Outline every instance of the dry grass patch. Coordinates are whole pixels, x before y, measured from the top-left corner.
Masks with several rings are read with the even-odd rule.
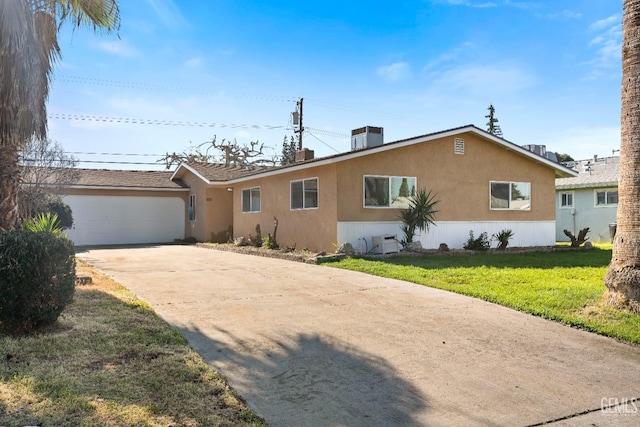
[[[147,304],[139,300],[127,290],[79,261],[78,275],[93,277],[92,284],[77,287],[74,302],[68,306],[56,324],[36,335],[16,338],[0,335],[0,426],[28,425],[103,426],[259,426],[265,424],[245,404],[227,384],[224,378],[205,363],[180,334],[172,329],[153,312]]]

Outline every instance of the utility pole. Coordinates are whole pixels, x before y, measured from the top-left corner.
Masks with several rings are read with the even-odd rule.
[[[300,99],[296,104],[298,108],[299,112],[299,123],[298,130],[294,130],[294,133],[298,133],[299,135],[298,147],[298,151],[301,151],[302,149],[303,133],[304,129],[303,124],[303,98],[300,98]]]

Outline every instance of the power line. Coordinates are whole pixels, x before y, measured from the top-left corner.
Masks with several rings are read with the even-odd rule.
[[[340,154],[340,151],[337,150],[325,142],[320,139],[312,133],[308,132],[308,134],[316,139],[324,145],[326,146],[337,153]]]
[[[287,126],[278,125],[234,124],[203,122],[177,121],[172,120],[154,119],[128,118],[76,114],[54,113],[49,113],[48,117],[54,119],[89,121],[111,123],[133,124],[144,125],[169,126],[202,127],[212,127],[238,129],[263,129],[270,130],[287,129]]]
[[[327,130],[310,127],[305,127],[306,130],[310,130],[323,135],[340,139],[349,139],[350,135],[340,133]]]
[[[103,79],[62,74],[54,76],[56,80],[61,82],[85,84],[100,86],[106,86],[166,92],[167,91],[191,93],[214,95],[229,98],[270,101],[279,102],[294,103],[298,101],[299,97],[293,97],[281,95],[239,94],[232,94],[225,92],[215,91],[200,87],[200,88],[185,86],[167,85],[143,83],[112,79]],[[325,108],[336,109],[364,114],[369,114],[412,122],[421,123],[418,118],[401,115],[396,115],[377,110],[360,108],[343,104],[311,98],[304,98],[308,103],[314,105]]]
[[[87,152],[74,151],[70,152],[64,152],[67,154],[90,155],[97,155],[120,156],[140,156],[157,157],[161,157],[165,155],[166,154],[153,154],[131,153],[118,153],[96,152]]]
[[[93,78],[69,75],[55,75],[56,81],[71,83],[89,84],[99,86],[121,87],[123,88],[140,89],[150,91],[160,91],[164,92],[168,91],[192,93],[213,95],[231,98],[271,101],[280,102],[296,102],[298,98],[285,96],[271,95],[245,94],[229,94],[225,92],[215,91],[203,88],[190,87],[186,86],[164,85],[134,82],[125,81],[121,80]]]

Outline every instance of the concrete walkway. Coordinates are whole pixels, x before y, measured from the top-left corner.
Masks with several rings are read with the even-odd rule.
[[[204,359],[223,374],[254,411],[263,416],[271,426],[527,426],[568,417],[554,425],[640,425],[640,401],[623,402],[640,397],[640,347],[625,344],[468,297],[416,285],[333,268],[183,246],[162,246],[141,248],[87,250],[77,254],[151,304],[159,315],[184,335]]]

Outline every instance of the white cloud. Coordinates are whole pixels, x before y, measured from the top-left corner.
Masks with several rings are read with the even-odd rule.
[[[590,30],[595,31],[603,30],[619,24],[621,25],[621,18],[619,14],[613,15],[598,21],[590,25]]]
[[[181,13],[179,7],[175,4],[173,0],[146,0],[154,10],[164,25],[171,30],[178,30],[189,26],[188,22]]]
[[[447,3],[451,5],[458,5],[475,8],[486,8],[497,7],[498,5],[497,3],[489,1],[481,2],[476,2],[469,0],[447,0]]]
[[[598,21],[590,25],[589,29],[597,33],[590,41],[588,45],[591,49],[595,49],[595,54],[593,58],[583,64],[589,67],[586,79],[595,79],[600,78],[605,75],[611,75],[610,70],[619,66],[621,59],[622,35],[622,24],[620,20],[620,15],[614,15]]]
[[[402,80],[410,76],[411,75],[410,66],[407,62],[396,62],[389,65],[379,67],[377,70],[377,74],[390,82],[394,82]]]
[[[96,46],[101,50],[107,53],[117,56],[127,58],[136,56],[138,53],[133,47],[129,46],[127,42],[121,40],[119,41],[106,41],[98,42]]]
[[[456,67],[448,70],[436,76],[435,84],[442,87],[487,96],[498,93],[510,93],[519,91],[530,87],[534,84],[536,79],[525,70],[515,65],[509,64],[495,64],[489,65],[473,64]]]
[[[542,14],[535,15],[540,18],[551,19],[579,19],[582,17],[582,13],[569,10],[564,10],[552,13]]]
[[[184,65],[190,68],[196,68],[202,65],[203,61],[201,57],[194,57],[184,62]]]
[[[470,42],[466,42],[461,45],[456,47],[451,50],[440,55],[429,61],[422,69],[423,72],[430,72],[435,70],[443,65],[454,61],[464,56],[466,52],[473,48],[474,44]]]

